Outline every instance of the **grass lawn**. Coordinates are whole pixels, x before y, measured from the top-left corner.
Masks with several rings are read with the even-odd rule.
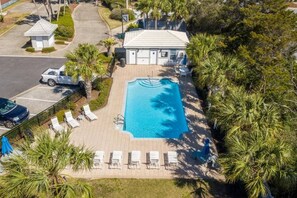
[[[84,180],[92,186],[93,194],[96,198],[102,197],[115,198],[121,197],[122,198],[139,198],[137,197],[146,198],[176,198],[207,197],[218,197],[222,198],[241,197],[245,197],[243,193],[234,186],[226,183],[213,180],[206,181],[202,179],[198,181],[197,180],[183,179],[97,179],[93,180]]]
[[[111,12],[108,8],[101,6],[100,6],[98,10],[99,14],[102,16],[103,20],[107,23],[111,30],[112,29],[122,26],[120,25],[122,25],[121,21],[110,19],[109,17],[111,13]],[[126,24],[125,22],[124,24]]]
[[[60,12],[59,19],[57,20],[52,20],[53,25],[54,24],[58,24],[58,27],[56,31],[55,30],[55,35],[57,40],[61,40],[72,39],[74,35],[74,23],[71,14],[71,9],[68,7],[65,8],[65,15],[63,14],[64,8],[65,7],[61,7]]]
[[[127,197],[132,198],[136,197],[147,198],[153,197],[155,198],[160,197],[164,198],[181,197],[192,197],[191,191],[193,191],[191,187],[187,186],[181,187],[177,187],[175,184],[175,180],[148,179],[147,179],[100,179],[96,180],[92,180],[87,183],[92,184],[94,197],[101,197],[116,198],[120,197],[123,198]]]

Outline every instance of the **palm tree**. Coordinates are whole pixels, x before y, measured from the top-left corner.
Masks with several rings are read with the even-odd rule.
[[[92,81],[95,75],[100,74],[104,74],[105,70],[100,57],[100,53],[98,49],[94,45],[90,44],[79,44],[77,48],[72,52],[65,55],[68,60],[65,65],[66,67],[66,73],[70,74],[73,78],[74,79],[78,81],[80,77],[84,82],[84,86],[86,93],[87,100],[90,101],[91,97],[92,85]]]
[[[219,39],[217,36],[215,36],[204,34],[197,34],[192,37],[191,38],[189,43],[187,46],[186,51],[189,58],[192,62],[198,66],[206,59],[208,58],[209,54],[217,49],[218,49],[218,45]]]
[[[174,23],[174,29],[178,28],[177,27],[176,25],[177,23],[175,22],[181,21],[179,20],[184,19],[188,17],[189,15],[189,10],[188,5],[189,7],[188,0],[170,0],[170,4],[171,8],[170,7],[171,12],[173,12],[171,19]]]
[[[100,45],[104,46],[107,50],[107,53],[109,57],[112,56],[112,52],[111,48],[118,43],[117,42],[113,37],[108,37],[110,38],[107,38],[103,40],[100,41],[99,44]]]
[[[144,16],[145,14],[145,19],[146,19],[145,23],[148,23],[149,13],[151,9],[150,6],[150,1],[152,0],[141,0],[137,2],[136,5],[136,10],[141,11],[141,15]]]
[[[200,61],[200,63],[195,69],[198,75],[198,81],[201,86],[207,86],[209,95],[210,97],[214,90],[224,92],[228,84],[235,84],[245,73],[245,65],[239,60],[232,56],[225,56],[218,52],[214,52],[211,56],[203,61]],[[201,54],[200,57],[209,56],[205,51],[205,55]],[[203,59],[202,57],[198,59]]]
[[[211,119],[216,123],[225,131],[227,131],[227,136],[237,135],[241,135],[250,133],[254,131],[260,131],[268,135],[274,136],[282,130],[280,121],[280,117],[277,110],[275,106],[265,103],[264,99],[258,94],[249,94],[242,88],[229,87],[224,96],[218,95],[210,97],[211,106],[208,113]]]
[[[269,193],[268,182],[275,180],[293,181],[297,175],[293,170],[292,166],[293,162],[292,151],[289,145],[287,145],[278,139],[266,135],[260,136],[256,135],[260,132],[255,132],[242,137],[232,136],[227,138],[228,150],[228,154],[221,158],[220,161],[223,167],[223,172],[225,173],[226,177],[229,182],[234,182],[239,180],[244,182],[248,193],[249,197],[260,197],[260,195],[264,197]]]
[[[12,154],[3,164],[6,173],[0,177],[0,197],[7,197],[8,194],[11,198],[24,197],[92,197],[91,187],[88,184],[74,180],[68,175],[61,173],[67,166],[71,166],[73,171],[77,171],[80,169],[90,170],[92,166],[94,153],[82,146],[75,146],[71,144],[69,139],[70,131],[66,131],[54,137],[45,131],[41,131],[40,135],[35,138],[35,141],[32,145],[29,141],[22,144],[21,147],[22,154]]]
[[[149,6],[151,9],[151,15],[153,19],[154,17],[155,23],[155,29],[158,29],[158,20],[162,17],[161,4],[160,2],[162,2],[162,0],[153,0],[149,1]]]

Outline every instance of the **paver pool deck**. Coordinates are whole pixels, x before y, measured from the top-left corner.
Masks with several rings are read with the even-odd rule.
[[[93,169],[90,171],[82,171],[74,173],[70,170],[65,170],[65,173],[69,173],[75,177],[95,179],[93,178],[190,178],[194,178],[198,177],[224,180],[223,176],[214,170],[208,170],[199,162],[192,159],[191,154],[194,150],[202,148],[204,138],[208,137],[211,138],[210,132],[206,123],[206,119],[204,115],[194,86],[191,77],[174,77],[174,68],[154,65],[128,65],[124,68],[118,67],[113,75],[114,79],[109,98],[108,103],[104,108],[94,112],[98,117],[98,120],[91,122],[84,120],[80,122],[80,126],[72,131],[71,140],[75,145],[83,145],[95,151],[98,150],[105,152],[103,169]],[[190,132],[184,134],[181,139],[134,139],[131,134],[123,132],[116,127],[114,120],[118,114],[122,114],[125,98],[126,83],[138,77],[149,77],[169,77],[173,80],[179,82],[184,107]],[[166,170],[164,164],[165,154],[168,151],[177,151],[178,155],[179,163],[178,167],[170,170]],[[137,150],[141,151],[141,169],[128,169],[128,154],[133,150]],[[160,151],[160,170],[155,170],[147,169],[148,151]],[[109,165],[111,152],[116,150],[123,151],[122,169],[109,169]],[[217,153],[212,143],[211,152]]]

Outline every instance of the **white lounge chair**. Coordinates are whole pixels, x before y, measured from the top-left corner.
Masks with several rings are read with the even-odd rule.
[[[130,158],[129,168],[140,168],[141,158],[140,160],[141,156],[141,152],[139,151],[132,151],[131,154],[131,160]]]
[[[56,132],[63,132],[65,130],[64,127],[59,124],[57,117],[55,117],[51,119],[51,128]]]
[[[178,165],[178,163],[177,152],[175,151],[168,151],[167,156],[168,158],[167,167],[173,167]]]
[[[65,112],[65,119],[67,123],[71,128],[75,128],[80,126],[80,125],[77,120],[74,119],[72,115],[71,111],[67,111],[69,112]]]
[[[160,162],[159,157],[159,152],[157,151],[150,151],[149,154],[149,164],[148,168],[150,169],[155,168],[155,169],[159,169],[160,167],[159,160]]]
[[[110,168],[116,169],[114,168],[121,169],[122,169],[121,164],[122,166],[122,151],[114,151],[113,150],[112,155],[111,161]]]
[[[185,72],[181,72],[180,75],[182,76],[186,76],[184,77],[188,76],[192,76],[193,68],[190,70]]]
[[[95,168],[102,169],[103,165],[104,161],[103,163],[104,157],[104,151],[96,151],[95,154],[93,161],[93,168]]]
[[[85,117],[91,121],[96,120],[98,119],[96,115],[95,114],[91,112],[89,105],[87,104],[88,105],[84,105],[83,108]]]

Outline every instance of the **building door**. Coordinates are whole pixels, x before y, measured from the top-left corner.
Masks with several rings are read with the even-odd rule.
[[[157,51],[155,50],[151,50],[150,53],[150,64],[157,64]]]
[[[37,36],[36,39],[36,48],[41,49],[43,48],[43,41],[42,36]]]
[[[136,51],[129,51],[129,64],[136,64]]]

